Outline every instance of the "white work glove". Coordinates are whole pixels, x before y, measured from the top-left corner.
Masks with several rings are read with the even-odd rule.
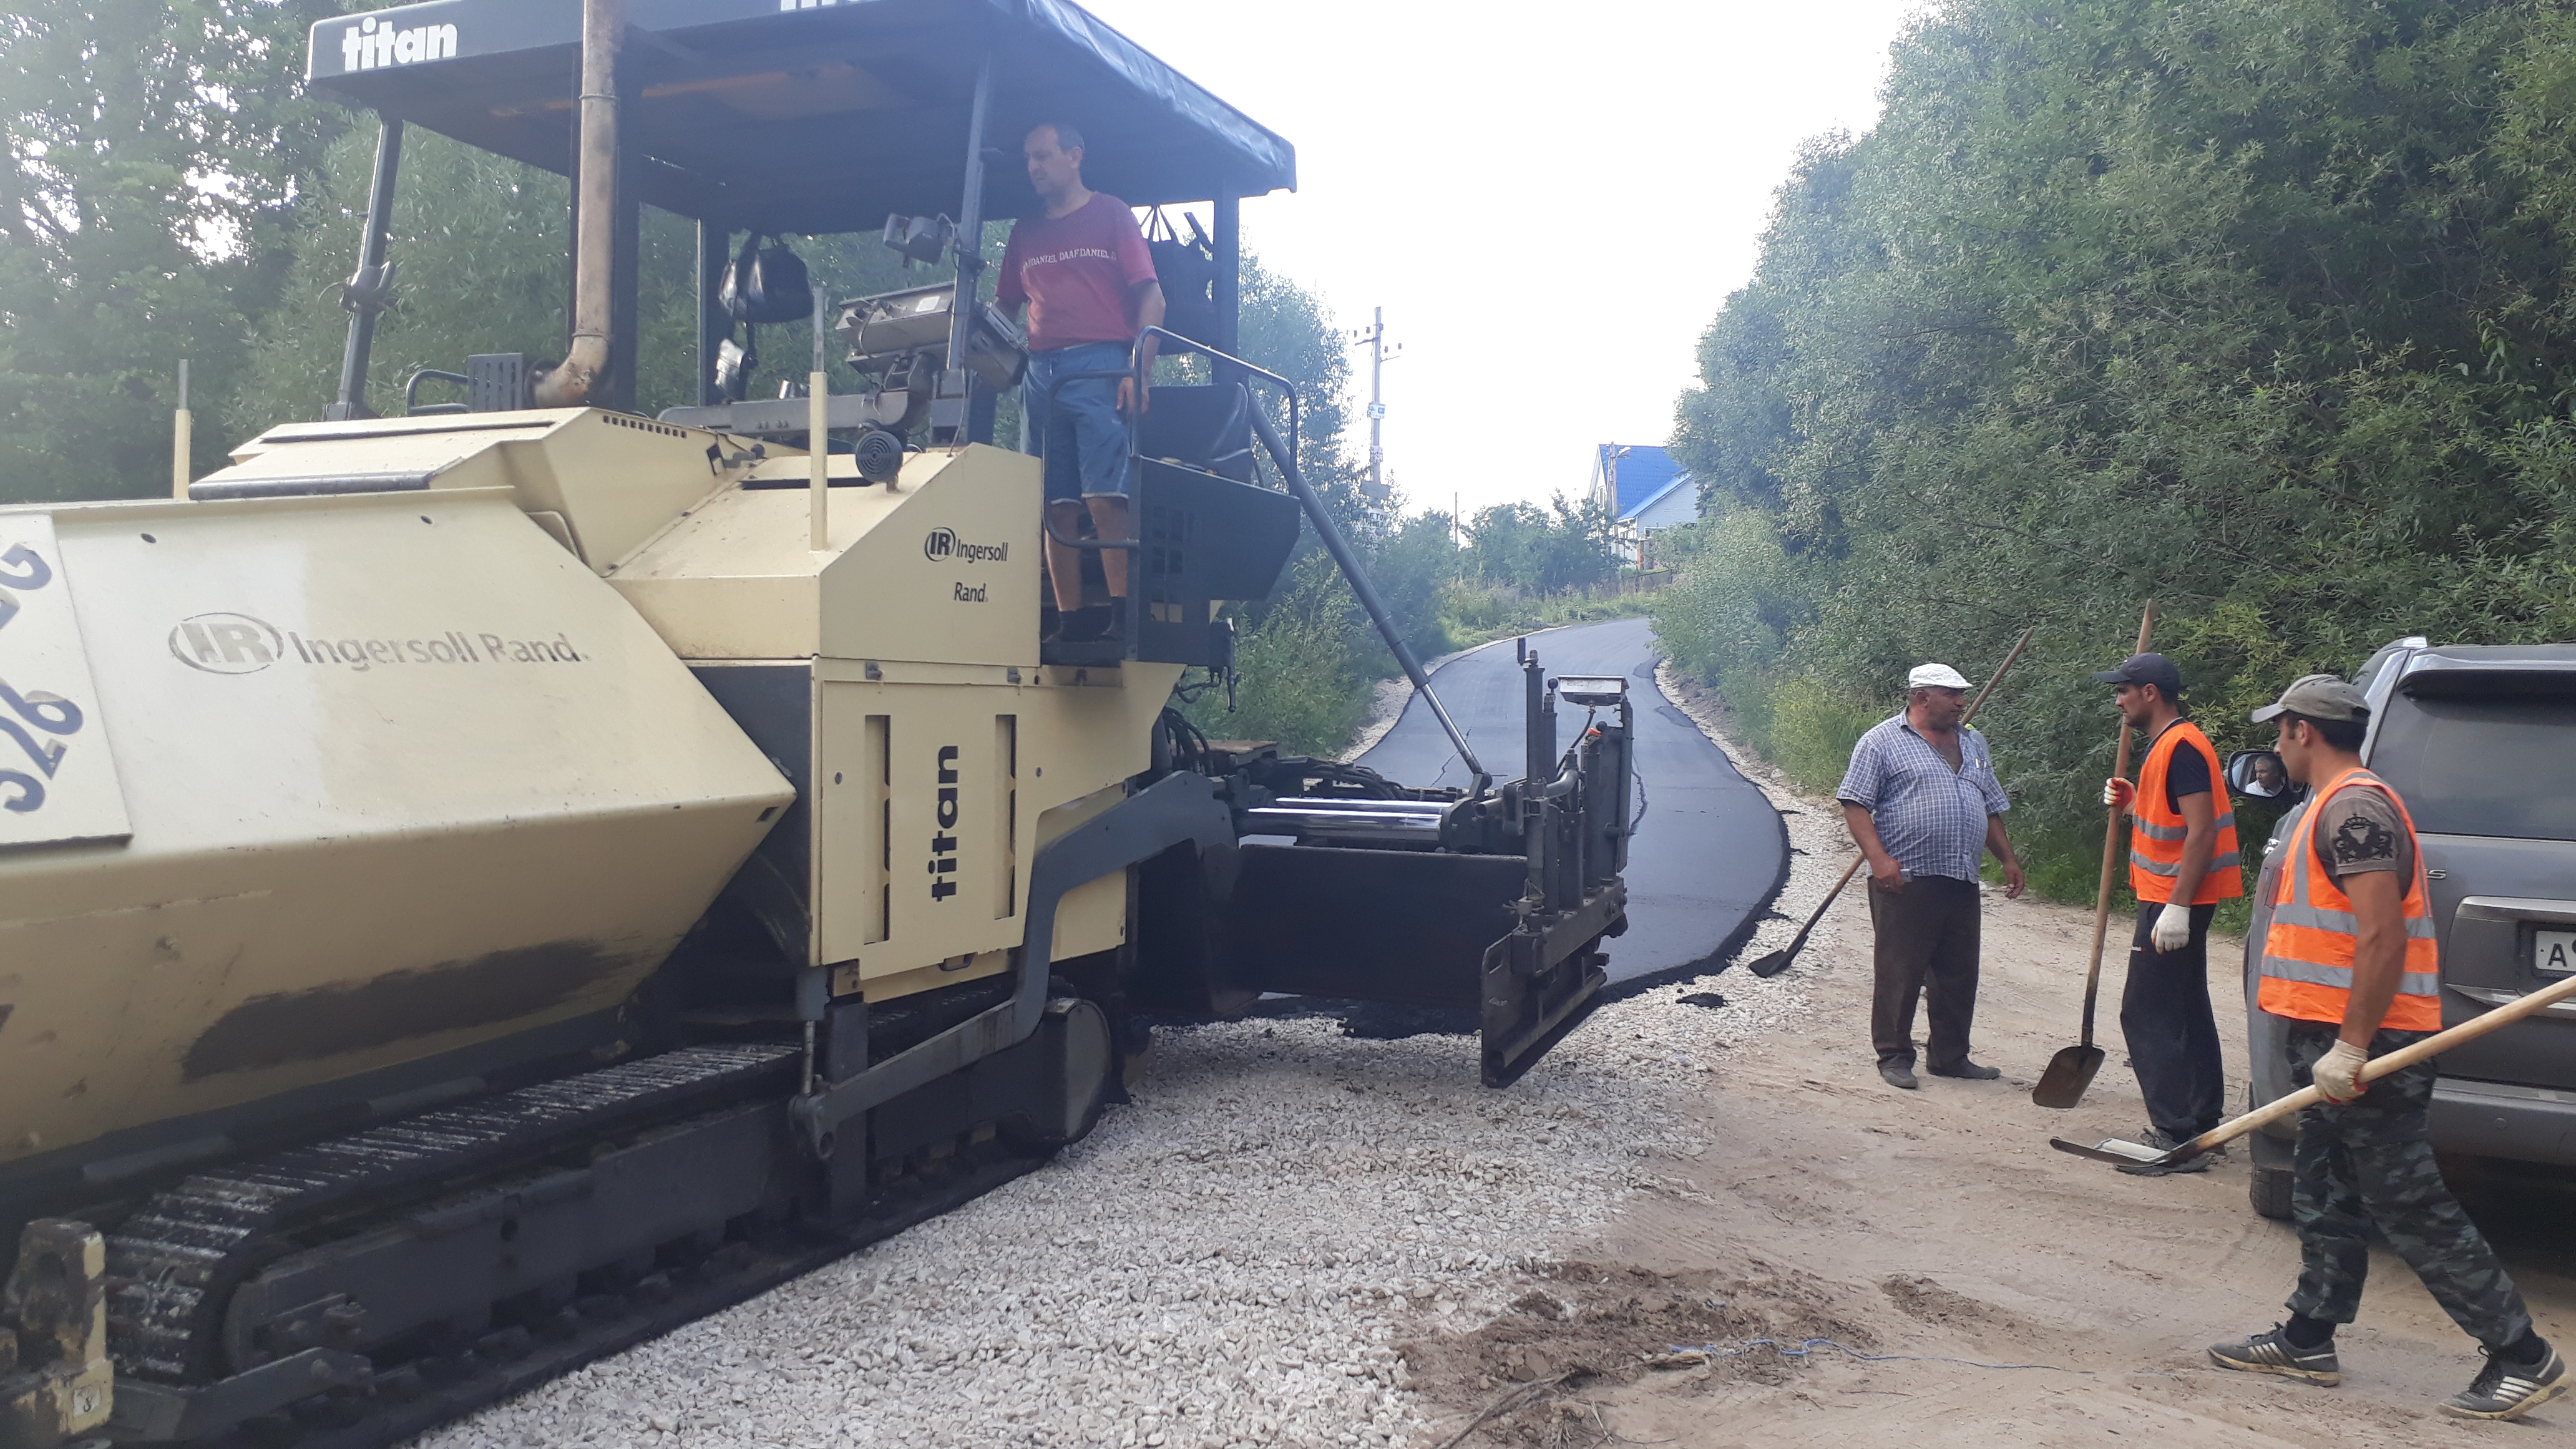
[[[2327,1101],[2340,1105],[2356,1100],[2366,1089],[2357,1077],[2368,1059],[2367,1051],[2338,1039],[2331,1050],[2312,1068],[2312,1080]]]
[[[2188,906],[2169,902],[2163,908],[2152,929],[2151,940],[2157,953],[2166,954],[2180,951],[2188,945],[2191,933],[2191,912]]]

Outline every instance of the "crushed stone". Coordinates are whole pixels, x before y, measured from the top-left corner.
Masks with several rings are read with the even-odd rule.
[[[1734,1048],[1807,1011],[1807,987],[1797,970],[1769,980],[1730,974],[1722,1010],[1683,1002],[1690,985],[1666,986],[1605,1006],[1512,1088],[1483,1089],[1473,1037],[1353,1038],[1331,1017],[1293,1017],[1160,1029],[1134,1100],[1043,1169],[806,1277],[422,1436],[422,1449],[517,1449],[523,1445],[962,1446],[1092,1445],[1170,1449],[1432,1444],[1437,1406],[1411,1391],[1406,1353],[1479,1334],[1553,1272],[1560,1247],[1620,1215],[1646,1194],[1694,1197],[1677,1169],[1715,1145],[1691,1107]],[[1788,792],[1769,786],[1775,801],[1812,812],[1788,818],[1792,843],[1824,856],[1841,832]],[[1796,858],[1781,909],[1798,914],[1822,894],[1814,856]],[[1769,921],[1744,951],[1758,955],[1796,928]]]

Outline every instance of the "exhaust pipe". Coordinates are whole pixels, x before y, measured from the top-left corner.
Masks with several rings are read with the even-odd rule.
[[[625,28],[625,0],[583,0],[579,125],[578,201],[575,215],[573,333],[566,359],[536,384],[533,400],[542,408],[584,405],[611,359],[611,259],[619,149],[616,86],[617,55]]]

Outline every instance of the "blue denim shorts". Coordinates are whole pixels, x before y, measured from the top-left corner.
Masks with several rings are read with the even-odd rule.
[[[1125,496],[1129,493],[1128,436],[1116,407],[1117,379],[1087,378],[1066,383],[1048,406],[1047,391],[1057,377],[1067,374],[1127,368],[1131,350],[1126,344],[1101,342],[1030,353],[1023,386],[1024,427],[1040,428],[1045,476],[1045,498],[1051,502],[1101,496]]]

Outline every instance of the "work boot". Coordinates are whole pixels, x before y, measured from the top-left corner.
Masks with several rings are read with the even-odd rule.
[[[1104,631],[1116,617],[1110,609],[1096,604],[1077,609],[1069,615],[1060,615],[1056,641],[1070,644],[1095,642],[1101,638]]]
[[[1878,1064],[1879,1074],[1889,1085],[1906,1090],[1915,1090],[1920,1085],[1909,1063],[1898,1061],[1883,1061]]]
[[[1958,1063],[1950,1067],[1933,1066],[1928,1069],[1932,1075],[1944,1077],[1981,1081],[1998,1079],[2001,1075],[1999,1069],[1979,1064],[1963,1057]]]
[[[2516,1363],[2508,1358],[2505,1349],[2486,1349],[2487,1362],[2467,1389],[2438,1406],[2444,1415],[2485,1420],[2511,1420],[2567,1392],[2572,1378],[2564,1358],[2547,1345],[2537,1363]]]
[[[2288,1342],[2279,1324],[2274,1329],[2239,1342],[2211,1345],[2206,1352],[2214,1365],[2225,1369],[2282,1376],[2325,1386],[2340,1384],[2339,1363],[2331,1339],[2316,1348],[2301,1350]]]

